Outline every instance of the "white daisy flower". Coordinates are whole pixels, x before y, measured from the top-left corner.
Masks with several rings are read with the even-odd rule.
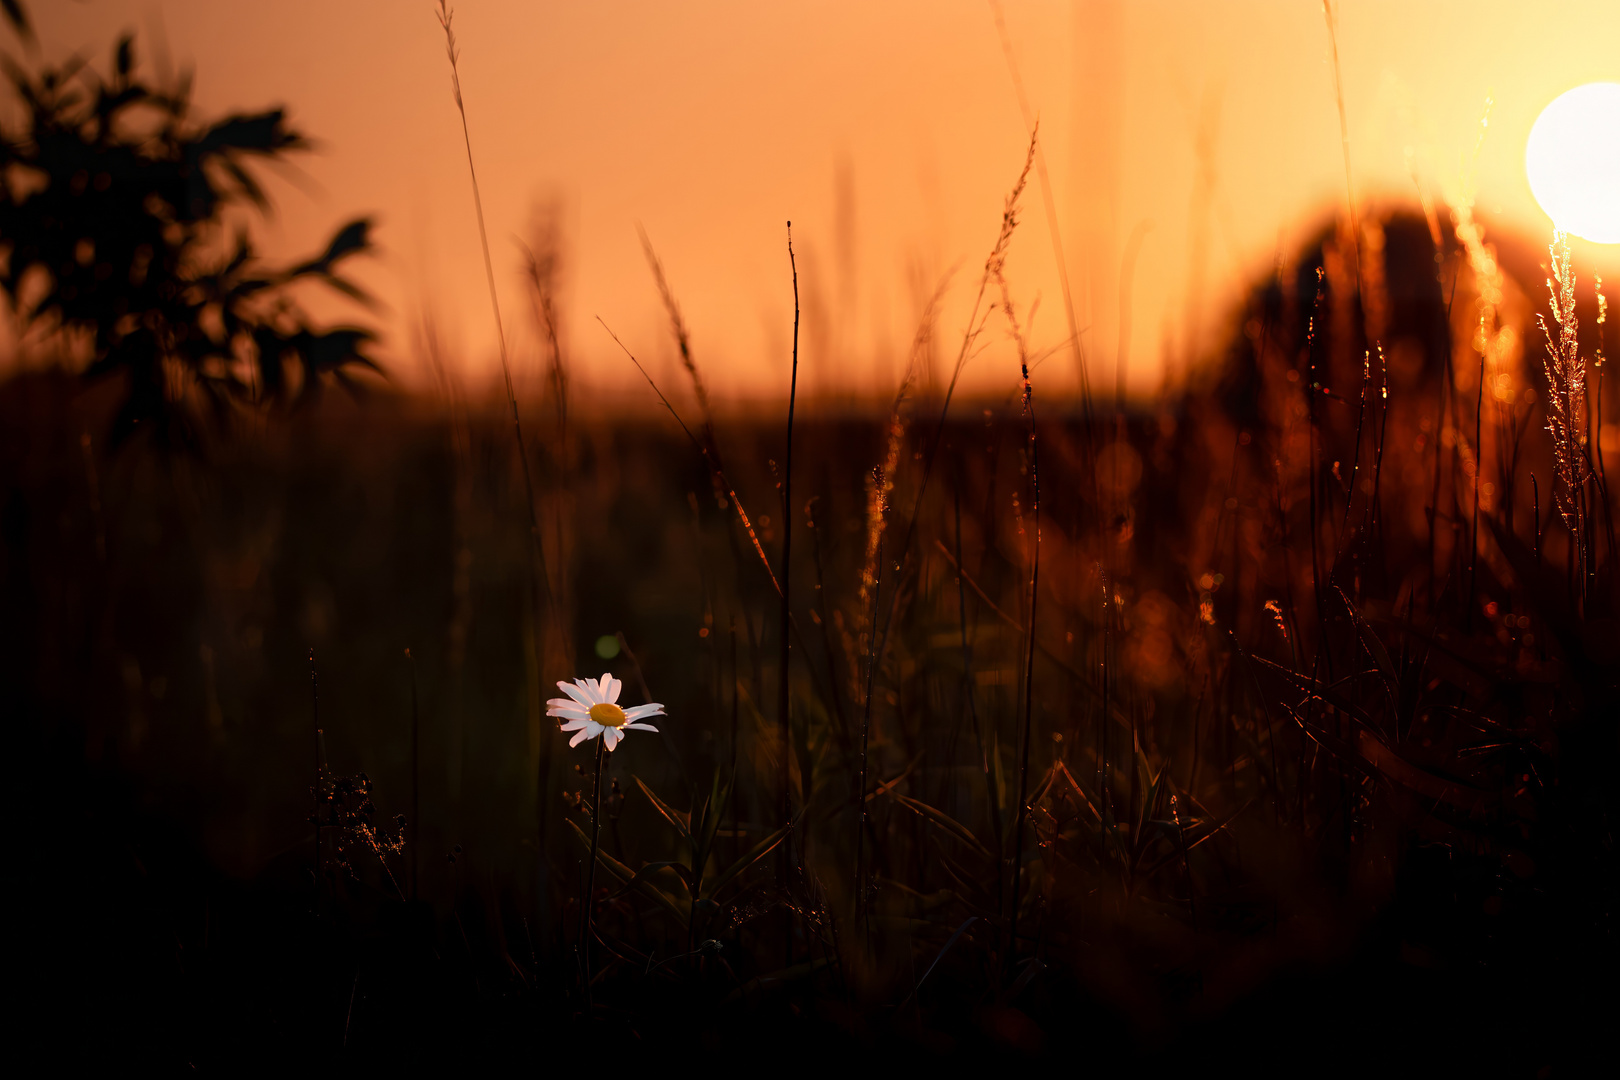
[[[651,703],[626,709],[617,704],[622,682],[605,672],[599,680],[576,679],[573,685],[560,681],[556,684],[569,697],[548,700],[547,715],[564,719],[561,730],[575,732],[569,744],[572,748],[587,740],[602,737],[606,749],[611,752],[629,729],[657,731],[657,727],[637,721],[656,715],[664,715],[663,704]]]

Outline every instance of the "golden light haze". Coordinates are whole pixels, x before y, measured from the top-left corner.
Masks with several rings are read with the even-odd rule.
[[[636,232],[640,222],[657,248],[690,325],[695,351],[718,396],[771,396],[785,390],[793,315],[783,222],[792,218],[805,302],[802,386],[811,394],[893,393],[922,306],[941,276],[955,269],[935,370],[948,370],[974,284],[1029,138],[990,5],[980,0],[533,3],[525,0],[464,0],[454,6],[463,80],[501,296],[519,379],[537,381],[539,355],[516,246],[545,204],[560,206],[566,244],[565,341],[580,384],[642,397],[648,392],[594,320],[600,314],[657,373],[672,377],[673,350]],[[1206,353],[1236,292],[1346,198],[1328,33],[1317,0],[1005,0],[1005,26],[1041,133],[1083,342],[1095,382],[1111,386],[1119,343],[1119,264],[1129,236],[1142,235],[1129,322],[1129,386],[1140,395]],[[494,333],[442,34],[427,0],[106,0],[32,7],[47,57],[86,52],[102,64],[116,33],[133,29],[145,64],[195,67],[197,102],[206,115],[283,103],[320,148],[272,185],[278,212],[262,231],[268,252],[289,257],[320,246],[337,222],[375,212],[383,251],[360,275],[383,300],[381,355],[397,382],[424,379],[413,329],[428,308],[472,380],[495,373]],[[1620,4],[1353,0],[1335,6],[1357,199],[1411,198],[1414,172],[1439,197],[1468,170],[1487,96],[1495,100],[1477,166],[1478,207],[1488,232],[1512,227],[1540,237],[1549,227],[1524,178],[1524,141],[1541,107],[1575,84],[1620,79]],[[1023,314],[1033,309],[1037,394],[1070,395],[1077,384],[1040,182],[1032,180],[1007,270]],[[968,386],[1011,393],[1017,374],[1000,332],[968,368]]]

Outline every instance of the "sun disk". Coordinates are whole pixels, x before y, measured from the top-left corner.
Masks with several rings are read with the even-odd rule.
[[[1526,145],[1526,172],[1533,195],[1558,228],[1597,243],[1620,243],[1620,83],[1602,82],[1582,85],[1564,93],[1547,105],[1533,126]]]

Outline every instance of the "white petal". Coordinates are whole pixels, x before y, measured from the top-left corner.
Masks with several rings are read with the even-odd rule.
[[[561,731],[573,731],[588,728],[591,722],[589,719],[579,718],[581,719],[573,719],[566,723],[559,726]]]
[[[659,729],[649,724],[635,723],[626,723],[623,727],[623,729],[645,730],[654,732],[658,732]]]
[[[574,734],[569,744],[570,747],[576,747],[585,740],[592,737],[592,734],[588,728],[582,728]]]
[[[561,690],[576,702],[588,709],[595,702],[577,687],[560,680],[557,684]]]
[[[659,703],[650,703],[623,710],[628,720],[636,720],[644,717],[663,714],[663,706]]]
[[[588,717],[589,713],[588,709],[569,699],[550,699],[547,703],[547,715],[575,719],[582,719]]]
[[[607,749],[610,753],[614,750],[619,740],[623,738],[622,732],[618,729],[614,728],[606,728],[603,733],[603,738]]]
[[[610,703],[617,703],[622,687],[622,681],[615,678],[610,680],[605,693],[605,700]]]
[[[575,679],[576,684],[588,699],[589,706],[602,702],[599,685],[593,680],[585,679]]]

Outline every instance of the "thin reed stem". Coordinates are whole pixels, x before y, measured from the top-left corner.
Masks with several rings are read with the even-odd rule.
[[[787,246],[792,276],[795,312],[784,469],[782,478],[783,494],[782,514],[783,538],[780,588],[778,711],[781,745],[779,779],[780,803],[779,818],[783,827],[790,830],[779,859],[780,875],[784,882],[793,859],[792,815],[789,760],[791,741],[789,667],[790,662],[791,626],[790,592],[793,513],[793,442],[796,396],[800,312],[798,282],[789,221],[787,225]],[[802,780],[808,786],[809,776]]]
[[[1019,221],[1020,201],[1038,149],[1038,127],[1031,129],[1030,143],[1022,169],[1006,199],[997,239],[986,259],[980,283],[970,310],[960,347],[942,403],[934,435],[924,456],[922,477],[919,482],[907,531],[899,556],[902,560],[907,557],[916,528],[934,461],[940,445],[954,392],[976,342],[989,316],[989,310],[980,316],[985,296],[991,283],[1004,265],[1010,243]],[[943,294],[943,281],[925,313],[925,322]],[[904,396],[907,387],[903,384],[900,395]]]
[[[876,623],[883,573],[883,533],[880,520],[887,508],[884,498],[885,484],[882,467],[873,470],[873,499],[877,501],[873,511],[878,518],[876,556],[873,562],[873,579],[868,636],[869,641],[859,747],[859,776],[857,794],[857,844],[855,878],[856,900],[855,910],[857,924],[863,924],[867,891],[865,885],[865,839],[867,824],[868,754],[872,708],[872,698],[878,654]]]
[[[1009,960],[1016,955],[1022,879],[1021,875],[1024,832],[1028,815],[1028,774],[1032,734],[1033,689],[1033,671],[1036,648],[1036,620],[1039,580],[1040,532],[1039,442],[1035,427],[1035,417],[1026,361],[1024,368],[1024,393],[1026,414],[1028,418],[1031,453],[1032,516],[1034,532],[1033,553],[1031,562],[1029,622],[1025,659],[1023,698],[1024,709],[1019,784],[1019,800],[1012,856],[1013,894],[1009,935]]]
[[[1017,939],[1021,902],[1023,838],[1028,815],[1028,771],[1032,738],[1033,672],[1035,654],[1040,555],[1040,514],[1039,445],[1026,340],[1018,324],[1008,285],[999,263],[994,270],[1002,296],[1002,308],[1019,355],[1022,386],[1022,407],[1027,424],[1030,455],[1032,540],[1030,565],[1028,622],[1024,661],[1025,667],[1022,691],[1023,702],[1018,803],[1011,857],[1012,897],[1007,956],[1009,968],[1017,953]]]
[[[315,913],[319,914],[323,878],[324,874],[322,841],[322,805],[324,798],[324,777],[322,756],[322,732],[319,719],[318,698],[318,679],[314,651],[311,647],[308,652],[311,693],[311,716],[313,740],[315,785],[314,789],[315,803],[314,819],[315,841]]]
[[[1537,568],[1541,567],[1541,545],[1542,521],[1539,506],[1539,488],[1537,479],[1533,471],[1530,475],[1532,488],[1533,500],[1534,555]]]
[[[735,859],[742,849],[737,810],[737,772],[739,725],[739,701],[740,679],[737,632],[734,615],[728,615],[728,628],[732,681],[730,701],[729,761],[727,798],[733,842],[732,858]]]
[[[568,375],[560,339],[553,284],[556,259],[555,252],[539,256],[525,245],[525,267],[531,283],[537,326],[546,339],[550,354],[550,382],[554,399],[556,456],[554,466],[557,475],[569,475],[569,448]],[[565,514],[559,506],[553,516],[554,551],[560,563],[566,561]],[[563,609],[567,603],[567,574],[559,567],[559,580],[552,594],[553,602]],[[565,637],[561,643],[565,657],[571,659],[572,654]]]
[[[1364,367],[1361,394],[1357,414],[1353,455],[1345,507],[1340,529],[1340,539],[1336,547],[1333,564],[1329,569],[1330,575],[1334,575],[1339,561],[1346,554],[1352,533],[1349,522],[1358,478],[1364,427],[1368,406],[1368,391],[1370,387],[1370,350],[1364,356]]]
[[[1481,441],[1482,428],[1483,394],[1485,379],[1485,356],[1481,352],[1476,401],[1476,427],[1473,453],[1475,459],[1472,514],[1470,529],[1470,557],[1468,597],[1464,617],[1464,627],[1465,633],[1471,628],[1476,591],[1479,550],[1479,506],[1481,475],[1483,468],[1483,453]]]
[[[405,655],[410,669],[411,683],[411,813],[409,821],[409,842],[411,851],[410,868],[410,898],[413,903],[418,899],[420,854],[419,837],[420,813],[420,734],[418,686],[416,665],[411,649],[405,648]],[[543,833],[538,839],[543,840]]]
[[[1368,524],[1368,544],[1373,543],[1373,533],[1382,533],[1383,523],[1381,511],[1381,489],[1382,463],[1388,430],[1389,416],[1389,390],[1388,367],[1382,348],[1378,347],[1380,363],[1380,396],[1376,423],[1378,428],[1378,441],[1374,452],[1373,475],[1373,488],[1369,510],[1370,518]],[[1511,493],[1511,485],[1504,484],[1504,489]],[[1511,507],[1511,497],[1507,500]]]
[[[1349,134],[1344,99],[1342,73],[1339,58],[1336,27],[1337,17],[1331,0],[1323,0],[1323,10],[1329,38],[1334,77],[1334,85],[1341,139],[1341,145],[1347,192],[1347,208],[1349,216],[1356,263],[1356,288],[1359,300],[1362,291],[1361,237],[1353,190]]]
[[[642,375],[661,402],[705,460],[717,485],[723,490],[735,508],[774,591],[780,596],[783,590],[771,566],[752,523],[735,491],[720,466],[717,455],[711,452],[710,446],[698,439],[654,381],[641,363],[598,315],[596,319]]]
[[[962,563],[961,489],[963,482],[960,459],[958,454],[956,482],[953,488],[955,563],[959,610],[959,627],[963,666],[962,689],[972,729],[979,752],[980,763],[986,789],[987,804],[994,807],[994,796],[986,745],[977,710],[965,598],[966,594],[965,580],[966,571]],[[954,766],[954,757],[949,764]]]
[[[1323,622],[1318,516],[1318,488],[1320,481],[1316,403],[1318,388],[1316,346],[1316,320],[1320,317],[1325,291],[1325,271],[1318,267],[1318,284],[1307,348],[1308,369],[1305,384],[1308,432],[1308,524],[1310,533],[1312,588],[1319,632]]]
[[[1111,776],[1108,769],[1109,729],[1111,714],[1113,685],[1111,677],[1110,651],[1113,642],[1111,593],[1112,575],[1105,566],[1101,574],[1103,594],[1100,616],[1103,632],[1100,680],[1101,684],[1101,704],[1097,745],[1097,787],[1100,803],[1099,810],[1101,827],[1106,828],[1113,815],[1112,810]]]

